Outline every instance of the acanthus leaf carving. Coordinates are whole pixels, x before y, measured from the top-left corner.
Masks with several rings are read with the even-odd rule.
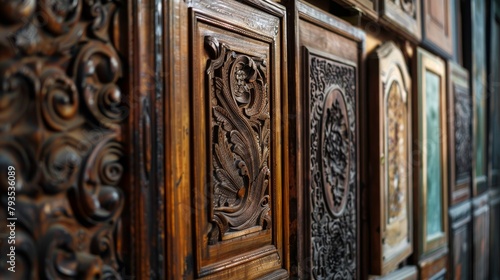
[[[208,64],[207,70],[212,113],[212,122],[211,129],[213,137],[212,149],[213,187],[212,199],[213,215],[212,221],[213,226],[209,236],[210,245],[221,240],[247,233],[270,228],[271,224],[270,207],[270,193],[269,188],[271,173],[268,165],[270,153],[270,121],[267,79],[267,69],[265,59],[235,52],[230,47],[208,35],[205,39],[205,47],[211,58]]]

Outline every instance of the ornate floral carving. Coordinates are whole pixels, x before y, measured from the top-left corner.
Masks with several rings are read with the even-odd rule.
[[[212,137],[212,178],[213,190],[212,197],[213,215],[212,220],[213,226],[209,236],[210,243],[214,244],[219,240],[251,232],[269,228],[271,224],[269,183],[271,175],[268,165],[270,153],[270,121],[267,78],[267,69],[265,59],[251,56],[234,51],[227,45],[220,42],[215,38],[209,36],[205,38],[205,47],[211,58],[208,63],[207,71],[212,113],[211,129]]]
[[[310,111],[309,121],[310,137],[310,172],[311,176],[310,195],[312,274],[315,279],[354,279],[356,272],[356,252],[357,248],[356,225],[356,206],[355,115],[356,69],[351,66],[329,59],[309,53],[308,58],[309,77],[308,91]]]
[[[121,178],[124,172],[123,159],[123,136],[121,126],[125,117],[120,82],[122,75],[121,61],[108,35],[114,27],[110,25],[119,5],[118,1],[49,0],[1,1],[0,6],[0,57],[6,58],[0,66],[0,178],[8,165],[16,168],[16,253],[21,279],[118,279],[121,262],[120,246],[121,240],[120,226],[124,197],[121,187]],[[6,190],[1,196],[0,218],[6,219]],[[6,179],[0,182],[0,189],[7,189]]]
[[[401,7],[402,11],[404,11],[404,12],[412,17],[415,17],[416,5],[415,0],[391,0],[392,2]]]
[[[458,180],[469,177],[468,173],[471,169],[471,129],[472,129],[470,121],[472,117],[471,104],[470,98],[466,89],[456,85],[454,86],[455,127],[455,152],[456,176]]]

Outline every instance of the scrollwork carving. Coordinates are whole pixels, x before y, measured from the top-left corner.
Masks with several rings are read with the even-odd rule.
[[[214,225],[209,235],[210,243],[214,244],[219,240],[269,228],[271,226],[269,185],[271,176],[270,170],[268,166],[270,153],[270,121],[266,61],[258,57],[254,57],[234,51],[227,45],[219,42],[216,38],[208,36],[205,39],[205,46],[211,58],[208,63],[207,70],[212,111],[213,157],[213,191],[212,195],[213,215],[212,221]]]
[[[312,276],[316,279],[354,279],[356,274],[356,252],[357,248],[356,235],[356,208],[355,115],[356,74],[354,67],[332,60],[308,52],[308,64],[309,74],[308,93],[309,97],[310,163],[311,181],[310,190],[311,236]]]

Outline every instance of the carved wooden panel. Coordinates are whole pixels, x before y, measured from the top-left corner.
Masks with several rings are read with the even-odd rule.
[[[453,54],[452,36],[451,5],[451,0],[422,0],[423,17],[422,22],[423,26],[422,30],[423,40],[427,45],[442,54],[449,57]]]
[[[299,174],[292,179],[291,196],[297,198],[297,208],[291,208],[291,239],[295,238],[300,241],[292,245],[292,250],[296,250],[297,254],[291,258],[291,271],[296,270],[300,279],[325,279],[329,278],[350,279],[358,279],[358,262],[359,256],[358,231],[358,147],[357,103],[359,74],[358,66],[363,34],[339,20],[298,0],[294,5],[299,17],[296,32],[299,42],[298,57],[293,67],[297,72],[294,99],[294,110],[298,117],[293,119],[294,129],[301,132],[295,143],[299,148],[290,151],[291,155],[296,158],[297,165],[293,168]],[[330,44],[337,41],[338,45]]]
[[[379,0],[379,13],[382,19],[393,29],[405,36],[413,40],[421,40],[421,16],[420,12],[421,0]]]
[[[371,137],[370,165],[374,167],[369,181],[370,198],[371,240],[371,274],[378,275],[384,275],[397,268],[399,264],[412,253],[412,215],[411,140],[411,79],[402,53],[394,43],[388,42],[379,47],[372,55],[370,71],[370,85],[371,91],[368,98],[369,114],[368,132]]]
[[[192,140],[193,152],[192,172],[195,208],[194,229],[197,277],[211,278],[238,274],[253,278],[273,273],[276,277],[285,277],[287,272],[281,269],[283,256],[282,247],[282,178],[281,135],[280,124],[282,111],[281,98],[282,73],[278,71],[281,67],[281,18],[283,14],[274,15],[242,3],[218,1],[208,3],[204,1],[193,1],[189,14],[194,27],[191,35],[192,75],[195,82],[192,87],[192,116],[193,136]]]
[[[446,77],[444,61],[438,57],[418,48],[415,63],[419,83],[414,94],[413,110],[414,160],[415,164],[414,175],[414,205],[422,211],[415,211],[415,218],[417,225],[415,241],[416,259],[422,262],[426,262],[426,257],[439,248],[447,248],[447,233],[448,229],[447,218],[447,203],[448,199],[447,192],[448,187],[447,180],[447,130],[446,107]]]
[[[6,270],[6,264],[2,264],[1,279],[119,279],[126,275],[124,267],[124,255],[133,246],[122,236],[122,227],[129,226],[130,219],[121,219],[132,210],[124,208],[129,196],[126,173],[128,169],[125,156],[127,118],[130,113],[124,82],[128,76],[123,67],[122,57],[119,53],[120,41],[114,35],[121,30],[116,25],[120,16],[125,10],[126,4],[112,1],[71,1],[67,2],[39,1],[1,1],[0,6],[0,57],[0,159],[2,199],[0,216],[3,221],[10,217],[15,225],[15,244],[2,242],[2,255],[6,246],[15,245],[15,273]],[[15,206],[7,212],[7,168],[13,169],[15,180]],[[2,235],[6,232],[5,226],[1,229]]]
[[[486,115],[487,111],[486,102],[487,79],[486,68],[486,25],[485,0],[472,0],[470,1],[465,1],[464,11],[471,11],[468,13],[464,14],[464,46],[465,64],[469,71],[470,75],[471,83],[473,114],[473,171],[472,175],[473,181],[472,195],[477,196],[488,190],[487,177],[487,165],[488,161],[487,152],[487,136]]]
[[[490,246],[489,242],[490,222],[490,211],[488,203],[488,193],[472,199],[473,217],[473,270],[474,279],[489,279],[489,268]]]
[[[472,151],[472,110],[470,93],[468,84],[468,72],[458,65],[450,62],[448,65],[449,80],[448,97],[449,138],[450,154],[450,200],[451,205],[464,201],[470,197],[470,192],[472,160],[471,149]]]
[[[447,269],[448,259],[448,248],[444,247],[427,256],[425,259],[420,261],[418,265],[419,267],[419,279],[423,279],[442,280],[448,279],[448,273]]]
[[[464,280],[471,279],[472,265],[472,252],[471,227],[471,205],[470,201],[466,201],[449,209],[450,223],[450,241],[449,246],[450,250],[449,263],[449,271],[450,279],[454,279],[457,280],[462,279]]]

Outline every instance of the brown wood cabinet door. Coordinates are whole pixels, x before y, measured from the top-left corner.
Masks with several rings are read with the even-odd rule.
[[[490,223],[491,228],[490,235],[491,248],[490,265],[490,278],[496,280],[500,279],[500,66],[498,62],[500,55],[500,1],[491,1],[491,33],[489,37],[489,50],[490,57],[495,58],[489,60],[489,146],[489,170],[490,206],[491,214]]]
[[[286,258],[283,251],[284,237],[283,219],[284,215],[283,198],[285,161],[283,157],[284,143],[282,118],[285,111],[286,77],[283,43],[284,29],[284,9],[275,3],[250,1],[246,3],[234,1],[191,1],[185,5],[179,5],[187,14],[189,25],[186,40],[189,58],[189,84],[182,85],[189,90],[190,154],[184,176],[190,177],[190,200],[185,200],[193,214],[191,218],[191,235],[176,237],[182,242],[193,242],[192,254],[193,261],[188,268],[194,270],[193,276],[197,278],[247,278],[270,277],[283,278],[287,276],[287,271],[283,269]]]
[[[472,257],[471,259],[472,254],[471,223],[471,204],[469,200],[460,204],[450,208],[449,212],[450,220],[450,254],[449,259],[450,279],[454,279],[457,280],[462,279],[464,280],[471,279],[472,265],[471,267]]]
[[[347,24],[305,3],[297,1],[292,7],[296,12],[296,45],[291,52],[298,54],[292,72],[297,76],[290,82],[294,90],[294,108],[291,114],[297,116],[294,123],[295,135],[291,134],[297,149],[291,150],[291,157],[296,158],[296,175],[293,179],[290,196],[298,201],[296,209],[291,208],[291,240],[298,240],[295,244],[291,242],[292,250],[296,250],[297,254],[293,256],[292,265],[301,279],[323,279],[331,277],[342,279],[354,279],[358,277],[359,243],[358,214],[358,117],[359,67],[364,35]]]
[[[370,84],[368,96],[368,135],[370,135],[370,152],[369,159],[370,173],[365,181],[369,183],[369,195],[370,231],[366,236],[370,236],[370,275],[385,275],[394,270],[413,252],[413,228],[412,173],[411,98],[411,80],[402,51],[392,42],[387,42],[375,50],[370,59]]]
[[[448,57],[451,57],[453,53],[452,38],[451,12],[453,12],[450,5],[450,0],[422,0],[422,26],[423,24],[422,33],[423,41],[430,47],[442,54]]]

